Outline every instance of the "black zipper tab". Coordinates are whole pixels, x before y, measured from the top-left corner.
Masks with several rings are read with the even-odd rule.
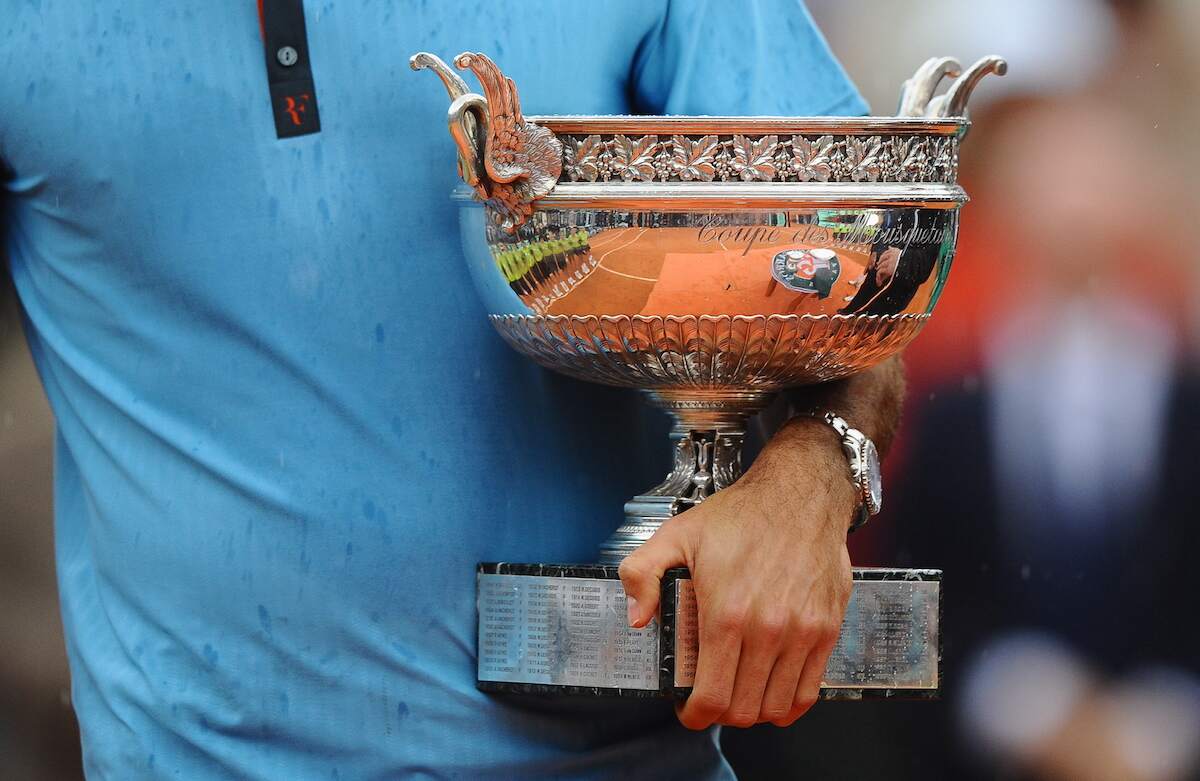
[[[278,138],[287,138],[320,132],[320,123],[315,86],[312,75],[303,6],[302,0],[262,0],[262,16],[265,59],[273,114]]]

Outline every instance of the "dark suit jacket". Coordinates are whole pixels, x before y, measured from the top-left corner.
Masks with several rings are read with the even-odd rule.
[[[909,244],[895,241],[895,237],[913,229],[920,231],[928,229],[938,234],[951,217],[948,211],[931,209],[889,211],[881,228],[881,236],[888,240],[877,241],[872,248],[872,262],[868,268],[862,285],[853,298],[840,312],[844,314],[886,315],[902,312],[909,304],[917,290],[929,277],[935,267],[940,250],[940,243],[916,242]],[[903,250],[893,278],[883,286],[878,285],[875,278],[876,262],[881,252],[893,246]]]
[[[990,637],[1012,628],[1043,627],[1065,640],[1103,670],[1116,675],[1146,664],[1163,663],[1197,671],[1200,662],[1193,617],[1200,606],[1193,572],[1200,541],[1200,382],[1181,376],[1170,395],[1161,480],[1136,519],[1111,519],[1110,527],[1128,530],[1108,543],[1085,549],[1083,541],[1036,535],[1003,545],[991,453],[988,392],[939,391],[927,405],[907,418],[908,434],[916,445],[903,476],[891,486],[885,515],[873,521],[893,524],[899,550],[881,560],[899,566],[929,566],[943,569],[943,700],[930,702],[822,702],[787,731],[768,727],[723,732],[723,742],[742,781],[823,778],[955,779],[1022,778],[1010,770],[987,766],[965,753],[953,714],[965,665]]]
[[[1051,510],[1029,506],[1031,532],[1019,535],[1001,534],[1000,505],[991,454],[987,393],[939,392],[915,422],[916,452],[902,484],[896,521],[902,559],[946,568],[946,652],[956,656],[983,638],[1011,626],[1043,628],[1054,632],[1114,674],[1144,663],[1159,661],[1200,669],[1200,654],[1182,642],[1186,627],[1179,612],[1199,607],[1198,588],[1186,586],[1200,542],[1200,385],[1193,378],[1179,378],[1171,391],[1161,456],[1162,476],[1144,502],[1105,521],[1107,540],[1089,532],[1064,536],[1057,525],[1037,522]]]
[[[1200,546],[1200,385],[1195,378],[1179,377],[1170,394],[1161,456],[1162,476],[1142,503],[1104,520],[1110,535],[1064,534],[1057,524],[1044,523],[1047,508],[1028,506],[1030,533],[1002,535],[1000,504],[992,460],[988,391],[939,393],[914,420],[916,449],[902,484],[896,516],[901,563],[912,566],[936,566],[944,569],[943,673],[946,700],[930,709],[927,718],[898,723],[915,751],[934,761],[926,770],[948,777],[989,777],[998,772],[959,752],[962,742],[951,714],[966,665],[988,640],[1009,629],[1028,628],[1044,630],[1064,641],[1103,673],[1121,675],[1146,664],[1167,664],[1200,673],[1194,617],[1200,605],[1193,576]]]

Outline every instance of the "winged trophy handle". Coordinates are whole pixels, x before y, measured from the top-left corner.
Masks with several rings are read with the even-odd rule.
[[[465,81],[438,57],[422,51],[409,59],[413,70],[430,69],[441,79],[452,100],[448,115],[449,131],[458,149],[460,175],[479,197],[493,207],[496,219],[505,230],[513,234],[532,214],[532,203],[550,192],[558,181],[562,165],[562,145],[551,131],[523,118],[515,85],[488,57],[479,53],[464,52],[453,60],[458,69],[471,70],[481,82],[483,96],[469,91]]]

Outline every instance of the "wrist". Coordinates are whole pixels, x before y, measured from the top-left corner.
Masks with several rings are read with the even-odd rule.
[[[871,439],[845,419],[833,412],[813,411],[808,417],[834,432],[839,441],[846,469],[857,500],[857,506],[849,530],[853,531],[862,526],[873,516],[881,511],[883,496],[883,489],[880,460],[877,449]]]
[[[843,537],[857,517],[862,503],[861,492],[855,483],[848,467],[841,439],[835,431],[821,420],[807,416],[797,416],[785,423],[768,443],[747,473],[739,482],[753,483],[761,479],[775,485],[798,486],[792,491],[800,502],[806,504],[817,501],[823,504],[827,512],[821,514]],[[808,490],[800,491],[800,484]]]
[[[787,396],[795,414],[803,415],[813,411],[832,412],[846,419],[874,442],[881,455],[887,453],[899,424],[905,389],[903,364],[900,356],[895,356],[880,364],[846,378],[818,385],[788,389]]]

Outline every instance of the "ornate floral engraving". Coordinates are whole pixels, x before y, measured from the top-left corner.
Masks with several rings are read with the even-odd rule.
[[[835,147],[834,138],[830,135],[824,135],[812,140],[801,136],[793,136],[791,140],[792,156],[790,163],[790,168],[799,181],[813,181],[828,182],[832,174],[831,157]]]
[[[921,181],[931,175],[928,153],[924,144],[917,143],[911,138],[898,138],[885,154],[883,167],[884,175],[889,178],[901,181]]]
[[[732,144],[733,156],[731,168],[744,181],[771,181],[775,179],[776,173],[775,154],[778,148],[778,136],[771,135],[755,140],[743,135],[734,135]]]
[[[956,181],[958,172],[958,157],[957,142],[950,138],[935,139],[928,145],[930,149],[929,157],[931,161],[932,171],[931,177],[936,181]]]
[[[658,175],[655,165],[655,155],[658,145],[658,136],[644,136],[638,139],[631,139],[623,135],[616,135],[611,145],[613,171],[626,181],[653,181]]]
[[[672,169],[681,181],[712,181],[716,172],[714,162],[720,145],[716,135],[708,135],[692,140],[680,135],[675,135],[672,140],[673,149],[672,158]]]
[[[562,180],[595,182],[612,180],[704,182],[719,181],[870,182],[910,182],[955,183],[958,165],[958,139],[951,136],[909,135],[794,135],[781,141],[777,135],[760,136],[674,135],[667,141],[656,135],[633,137],[622,135],[564,135]]]
[[[698,387],[771,390],[792,385],[829,381],[862,370],[906,346],[927,322],[929,314],[881,315],[748,315],[655,316],[647,315],[490,315],[491,322],[514,348],[546,367],[589,381],[638,388]]]
[[[846,143],[845,165],[849,176],[853,181],[860,182],[868,181],[874,182],[879,180],[881,171],[880,159],[882,148],[881,140],[877,137],[849,137]]]
[[[585,180],[595,182],[600,175],[600,155],[604,148],[599,136],[594,134],[581,139],[568,138],[564,144],[564,174],[573,181]]]

